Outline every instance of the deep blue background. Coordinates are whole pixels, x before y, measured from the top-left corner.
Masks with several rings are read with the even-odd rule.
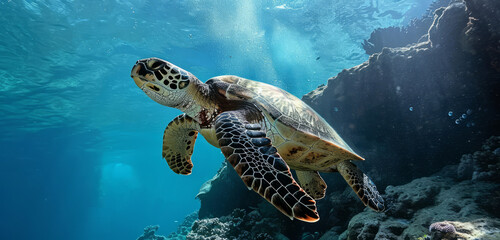
[[[343,69],[358,65],[368,58],[360,44],[375,28],[404,25],[424,13],[431,0],[396,0],[234,1],[152,1],[144,0],[128,1],[46,0],[42,1],[0,0],[0,239],[135,239],[146,225],[159,224],[164,235],[173,230],[186,215],[198,209],[199,203],[194,198],[203,182],[214,176],[223,159],[222,154],[200,138],[195,148],[193,175],[180,176],[173,173],[161,158],[162,133],[167,123],[181,112],[158,105],[149,99],[134,84],[130,76],[130,69],[137,59],[153,56],[163,58],[191,72],[203,81],[215,75],[232,74],[277,85],[300,97]]]

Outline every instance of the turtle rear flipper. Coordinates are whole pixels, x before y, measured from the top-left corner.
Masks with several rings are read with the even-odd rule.
[[[351,187],[361,200],[365,206],[368,206],[374,210],[378,212],[385,210],[384,201],[372,180],[365,174],[355,165],[349,161],[343,161],[338,164],[337,169],[346,181]]]
[[[167,162],[170,168],[176,173],[184,175],[188,175],[191,174],[193,166],[191,159],[191,157],[198,132],[200,128],[199,124],[190,117],[185,114],[181,114],[169,123],[165,130],[163,138],[163,147],[162,156]]]
[[[303,221],[310,222],[315,222],[319,220],[319,216],[316,210],[315,202],[294,180],[287,165],[277,152],[276,148],[271,145],[271,140],[267,137],[260,124],[249,124],[246,118],[245,110],[224,112],[217,116],[215,123],[216,134],[219,144],[224,155],[234,168],[248,188],[252,189],[263,197],[291,219],[296,218]]]
[[[305,171],[295,170],[296,174],[301,187],[312,197],[316,200],[318,200],[324,198],[326,191],[327,185],[317,171]]]

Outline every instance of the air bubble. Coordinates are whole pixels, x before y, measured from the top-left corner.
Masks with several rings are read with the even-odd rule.
[[[471,108],[470,110],[469,108],[466,112],[467,115],[470,115],[472,112]]]
[[[409,111],[413,111],[413,107],[409,107]]]
[[[448,117],[449,115],[451,117],[453,114],[452,110],[451,112],[450,110],[448,113]]]
[[[467,117],[467,115],[466,114],[462,114],[461,117],[462,119],[466,119]]]
[[[340,110],[336,107],[334,107],[334,111],[337,112]]]
[[[460,119],[456,119],[455,122],[455,124],[458,124],[456,125],[460,124]]]

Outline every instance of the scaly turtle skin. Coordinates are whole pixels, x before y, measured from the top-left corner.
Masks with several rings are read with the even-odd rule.
[[[193,166],[191,158],[197,134],[201,133],[209,143],[220,149],[249,189],[253,189],[287,216],[308,222],[319,221],[315,200],[323,198],[327,186],[318,172],[339,172],[356,193],[364,204],[377,211],[384,211],[384,202],[372,181],[350,161],[364,160],[351,149],[325,120],[306,104],[286,91],[270,85],[234,76],[220,76],[212,78],[203,83],[190,73],[166,61],[156,58],[138,60],[132,70],[131,75],[135,82],[150,98],[163,105],[179,109],[185,113],[170,122],[164,132],[163,145],[163,156],[172,170],[179,174],[190,175]],[[295,169],[300,185],[295,181],[290,172],[290,168]]]

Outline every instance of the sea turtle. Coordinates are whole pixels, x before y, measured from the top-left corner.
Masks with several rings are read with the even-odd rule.
[[[350,161],[364,159],[355,153],[342,139],[329,124],[310,107],[295,96],[275,86],[230,75],[214,77],[203,83],[192,74],[164,60],[156,58],[138,60],[132,69],[131,75],[138,87],[144,91],[151,99],[165,106],[176,108],[184,112],[169,123],[164,132],[162,156],[175,173],[189,175],[193,167],[191,157],[197,134],[201,133],[210,144],[219,148],[249,189],[253,189],[291,219],[295,218],[308,222],[315,222],[319,220],[315,200],[324,198],[327,185],[317,172],[339,172],[359,197],[363,203],[376,211],[384,211],[384,202],[372,181]],[[300,184],[295,181],[289,169],[294,169]]]

